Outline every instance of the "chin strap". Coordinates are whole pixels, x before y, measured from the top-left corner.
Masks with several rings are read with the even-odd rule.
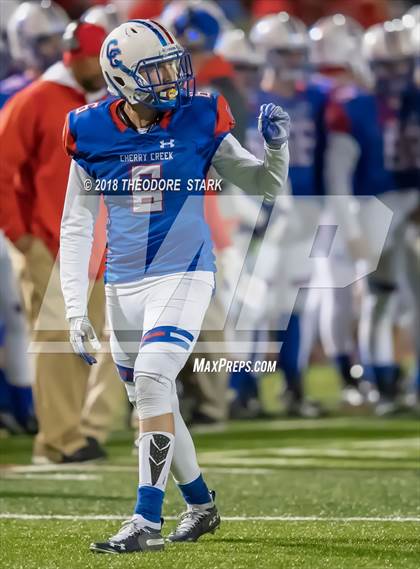
[[[128,127],[138,131],[138,127],[132,121],[125,111],[124,106],[124,100],[116,106],[116,111],[119,117],[124,123]],[[158,113],[154,121],[144,128],[146,128],[149,130],[154,126],[160,122],[163,116],[163,113],[158,111]]]

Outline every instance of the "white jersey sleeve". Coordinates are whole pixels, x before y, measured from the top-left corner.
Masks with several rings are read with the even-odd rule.
[[[327,194],[333,196],[344,196],[342,199],[336,198],[331,201],[337,221],[343,227],[345,236],[349,240],[358,239],[362,237],[362,232],[359,221],[357,200],[353,197],[352,179],[360,154],[360,150],[359,146],[353,137],[348,134],[333,132],[329,134],[325,157],[325,182]]]
[[[288,144],[286,143],[279,149],[271,149],[265,144],[264,161],[258,159],[244,148],[241,145],[233,135],[229,133],[222,141],[212,160],[212,164],[221,177],[237,186],[245,192],[252,195],[263,195],[266,202],[273,202],[276,196],[281,193],[286,193],[287,189],[286,181],[288,176],[289,156]]]
[[[72,159],[61,225],[60,242],[60,276],[62,290],[65,302],[67,318],[87,315],[87,307],[89,280],[89,265],[93,241],[95,222],[98,215],[100,204],[100,197],[96,192],[86,193],[86,187],[94,188],[94,180]]]

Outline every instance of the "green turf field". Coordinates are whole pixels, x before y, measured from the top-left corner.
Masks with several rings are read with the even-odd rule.
[[[137,475],[136,459],[131,453],[131,435],[126,433],[115,436],[108,446],[110,460],[102,465],[83,467],[29,467],[31,440],[25,436],[0,441],[1,462],[16,465],[1,472],[1,567],[17,569],[78,569],[106,567],[177,569],[269,569],[274,568],[295,569],[414,569],[420,565],[420,530],[419,423],[415,419],[403,418],[381,420],[371,417],[333,417],[316,421],[278,420],[232,424],[224,432],[195,434],[195,439],[210,486],[216,489],[218,505],[225,520],[219,531],[195,544],[168,545],[164,553],[128,556],[103,556],[90,553],[88,547],[91,541],[107,537],[117,530],[121,520],[130,516],[136,491]],[[183,505],[171,481],[167,495],[164,533],[168,533]]]

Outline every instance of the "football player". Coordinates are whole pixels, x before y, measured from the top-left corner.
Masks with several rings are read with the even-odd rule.
[[[4,362],[0,360],[0,424],[14,434],[24,430],[29,433],[34,433],[36,429],[36,423],[32,392],[33,374],[29,363],[27,326],[18,284],[14,273],[4,234],[1,230],[0,233],[0,347],[4,353]]]
[[[400,21],[377,25],[369,29],[364,36],[363,52],[371,66],[374,82],[374,94],[358,86],[345,84],[333,91],[328,106],[326,117],[328,136],[326,155],[326,183],[330,193],[360,198],[360,208],[349,208],[345,214],[350,236],[348,243],[353,259],[369,261],[377,248],[383,244],[377,241],[383,232],[378,220],[372,224],[372,211],[376,201],[371,196],[378,196],[393,212],[392,223],[389,229],[377,269],[368,276],[362,302],[359,335],[360,352],[363,365],[372,375],[380,395],[377,413],[382,414],[394,409],[395,383],[397,372],[393,347],[392,329],[393,325],[392,303],[398,283],[405,221],[415,202],[414,180],[407,168],[406,158],[401,151],[399,132],[399,118],[401,107],[401,96],[411,78],[413,55],[412,44]]]
[[[259,51],[252,45],[244,31],[240,29],[227,29],[221,35],[214,50],[234,66],[235,74],[235,85],[246,101],[247,120],[246,124],[253,124],[258,113],[259,85],[261,78],[261,72],[264,62],[264,54]],[[241,253],[236,255],[245,259],[245,265],[250,271],[255,262],[254,251],[259,248],[255,247],[249,250],[249,234],[254,230],[254,241],[258,240],[257,236],[266,225],[269,207],[260,211],[260,206],[252,198],[243,194],[239,189],[235,188],[232,192],[238,196],[227,204],[233,210],[239,222],[238,228],[233,237],[235,245]],[[239,372],[232,372],[229,382],[232,395],[230,403],[230,417],[235,418],[245,418],[260,417],[262,413],[261,406],[258,395],[258,377],[252,373],[243,370]],[[245,336],[253,338],[257,337],[253,331],[246,333],[239,331],[232,325],[227,331],[231,338],[237,341],[243,341]],[[238,315],[242,307],[239,289],[235,293],[233,306],[234,314]],[[253,299],[259,304],[263,301],[264,295],[256,294]],[[244,352],[237,356],[246,360]],[[249,345],[254,348],[252,340]],[[249,353],[249,357],[257,357]]]
[[[418,406],[420,402],[420,295],[418,289],[420,278],[420,250],[419,246],[420,240],[420,4],[411,8],[403,18],[403,22],[410,32],[414,47],[415,59],[414,80],[402,98],[401,119],[401,127],[402,147],[408,158],[408,163],[411,168],[413,177],[416,181],[416,186],[418,193],[418,199],[416,207],[409,219],[406,236],[407,270],[407,280],[412,293],[413,305],[415,309],[413,314],[414,324],[414,342],[416,363],[414,380],[415,394],[414,401]]]
[[[350,200],[345,199],[339,209],[340,202],[332,199],[331,206],[335,209],[326,213],[325,223],[340,223],[346,236],[346,242],[334,247],[327,257],[318,259],[310,301],[316,295],[320,335],[325,352],[334,363],[340,376],[342,384],[342,402],[347,405],[359,405],[363,403],[363,398],[360,392],[357,378],[353,377],[351,372],[357,350],[353,334],[354,313],[353,287],[339,287],[338,282],[356,280],[353,263],[358,261],[366,255],[363,237],[357,235],[357,222],[349,223],[352,209]],[[362,57],[360,45],[363,37],[363,28],[350,17],[338,14],[320,19],[314,24],[309,33],[311,40],[311,62],[317,75],[331,82],[330,106],[345,92],[349,96],[359,93],[362,86],[367,84],[369,77],[367,66]],[[326,184],[326,194],[336,195],[344,190],[336,185],[329,171],[336,168],[335,160],[337,156],[329,156],[334,143],[327,121],[326,127],[329,145],[325,160]],[[322,273],[323,287],[316,287],[316,283]],[[330,287],[324,287],[328,277],[330,281]],[[351,278],[342,278],[349,274]]]
[[[62,42],[62,37],[69,20],[65,11],[59,6],[53,2],[46,3],[27,1],[19,5],[11,16],[7,26],[8,41],[12,58],[19,65],[23,65],[23,72],[12,75],[0,82],[0,109],[8,99],[37,78],[49,67],[61,58],[63,49]]]
[[[118,26],[104,41],[100,58],[102,70],[110,91],[115,97],[104,102],[83,107],[69,114],[65,132],[66,149],[73,157],[61,229],[61,278],[73,348],[89,365],[95,361],[85,344],[89,339],[94,349],[99,345],[87,313],[88,270],[93,228],[102,193],[108,213],[108,242],[106,291],[112,354],[131,401],[138,411],[140,426],[138,495],[133,517],[112,537],[90,547],[95,552],[118,553],[161,550],[165,546],[161,534],[161,513],[167,479],[171,470],[188,508],[169,537],[170,541],[193,541],[219,527],[220,519],[214,500],[200,472],[192,439],[179,412],[175,381],[193,348],[214,290],[214,260],[208,228],[203,219],[203,197],[207,170],[212,165],[221,176],[251,193],[258,192],[270,201],[284,188],[288,167],[289,116],[278,106],[269,103],[260,107],[259,128],[265,142],[264,162],[244,150],[230,132],[235,123],[223,96],[195,93],[193,72],[189,55],[164,26],[152,20],[133,20]],[[191,180],[200,181],[198,192],[189,191]],[[158,187],[148,191],[153,183]]]
[[[279,218],[279,223],[269,225],[263,245],[267,248],[266,257],[273,260],[270,264],[265,263],[260,276],[270,283],[273,297],[269,312],[277,311],[277,317],[287,329],[278,333],[278,340],[283,342],[279,362],[286,379],[285,401],[288,414],[313,417],[318,414],[318,407],[304,400],[302,380],[302,367],[304,363],[301,320],[305,299],[302,289],[295,304],[296,296],[300,288],[308,285],[310,274],[296,260],[300,253],[302,245],[314,237],[320,211],[318,199],[323,190],[321,173],[324,140],[323,129],[323,115],[328,93],[327,85],[309,83],[308,73],[308,55],[309,39],[306,26],[298,19],[283,12],[276,15],[266,16],[256,23],[250,33],[250,39],[256,47],[267,54],[259,94],[259,105],[272,100],[288,111],[293,123],[290,141],[290,161],[289,176],[292,198],[288,211]],[[262,157],[263,147],[252,124],[248,131],[248,148],[258,156]],[[290,305],[295,307],[290,315]],[[285,283],[280,287],[283,278]]]

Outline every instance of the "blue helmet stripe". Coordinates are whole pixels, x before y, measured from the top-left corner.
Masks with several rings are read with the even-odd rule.
[[[155,34],[159,39],[161,44],[164,46],[168,45],[168,43],[160,31],[155,27],[151,24],[144,20],[129,20],[129,22],[133,22],[141,24],[153,31]]]

